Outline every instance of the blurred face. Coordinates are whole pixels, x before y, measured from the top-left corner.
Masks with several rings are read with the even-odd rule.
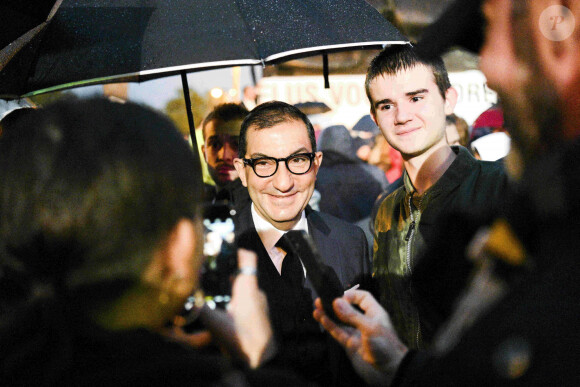
[[[256,175],[250,166],[244,165],[243,160],[235,159],[235,167],[239,173],[242,184],[247,187],[255,208],[259,215],[280,230],[289,230],[296,224],[312,195],[318,170],[322,160],[322,152],[317,152],[310,169],[307,173],[300,175],[295,175],[288,170],[284,162],[279,162],[277,172],[272,176],[263,178]],[[247,151],[244,157],[248,159],[263,157],[285,158],[291,155],[313,151],[308,135],[306,125],[300,121],[286,121],[270,128],[258,129],[250,127],[247,133]]]
[[[238,178],[238,174],[233,165],[234,158],[237,157],[238,150],[239,134],[242,120],[234,120],[225,122],[218,120],[211,120],[206,125],[204,129],[205,133],[204,144],[202,147],[203,154],[208,166],[208,170],[211,176],[218,186],[222,186]]]
[[[460,140],[460,136],[457,130],[457,128],[455,124],[450,124],[446,126],[446,131],[445,129],[447,143],[450,145],[461,145]]]
[[[187,259],[184,267],[181,273],[187,279],[189,279],[189,288],[182,292],[185,296],[184,299],[191,295],[194,290],[198,288],[200,280],[200,276],[202,265],[204,261],[203,254],[203,226],[200,218],[196,217],[192,222],[192,229],[187,231],[191,236],[190,244],[187,247],[185,256]]]
[[[528,14],[519,10],[512,14],[512,0],[486,0],[483,5],[483,13],[487,21],[484,44],[481,50],[480,68],[485,75],[490,87],[499,93],[512,140],[513,158],[517,163],[508,163],[508,169],[516,176],[520,173],[515,167],[537,156],[538,151],[547,138],[557,135],[559,109],[554,85],[539,69],[533,37],[539,33],[537,24],[542,5],[535,16],[533,11]],[[532,10],[537,7],[529,2],[527,6]],[[522,6],[514,3],[513,7]]]
[[[443,99],[435,82],[434,75],[428,67],[422,65],[418,65],[408,70],[404,70],[392,75],[384,74],[374,79],[370,85],[370,93],[372,102],[375,109],[371,114],[383,134],[391,146],[400,152],[406,160],[420,155],[427,154],[446,143],[445,135],[446,115],[452,113],[455,103],[454,90],[450,89],[447,99]]]

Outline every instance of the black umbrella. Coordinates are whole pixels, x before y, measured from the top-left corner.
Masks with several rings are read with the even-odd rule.
[[[364,0],[73,0],[64,0],[41,36],[33,58],[26,56],[29,65],[24,69],[26,73],[20,82],[0,82],[0,98],[13,98],[84,85],[120,82],[139,82],[181,73],[187,105],[189,101],[186,72],[233,66],[273,64],[295,58],[318,55],[336,51],[369,48],[379,48],[387,44],[405,42],[405,37]],[[10,71],[13,63],[22,64],[17,55],[0,73],[0,81],[6,71]],[[188,116],[193,140],[193,119],[188,105]]]
[[[117,0],[64,0],[42,38],[42,43],[37,50],[33,69],[25,81],[16,86],[0,86],[0,97],[16,97],[46,89],[52,90],[81,85],[126,81],[143,81],[183,72],[242,65],[269,64],[300,57],[341,50],[380,47],[386,44],[405,41],[404,37],[372,7],[362,0]]]
[[[63,0],[39,0],[32,2],[17,0],[4,0],[0,5],[0,85],[7,89],[17,88],[19,84],[25,82],[40,43],[41,36]]]
[[[49,19],[49,15],[52,9],[55,4],[55,0],[37,0],[33,1],[11,0],[3,0],[0,4],[0,48],[4,48],[17,39],[31,30],[45,22]]]

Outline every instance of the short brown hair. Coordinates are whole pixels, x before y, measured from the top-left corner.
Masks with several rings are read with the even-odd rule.
[[[249,112],[246,107],[240,104],[232,103],[225,103],[216,106],[204,119],[202,125],[202,130],[204,141],[206,136],[205,129],[206,125],[212,120],[218,120],[224,122],[235,120],[242,120],[246,117]]]
[[[410,44],[394,45],[388,46],[372,60],[367,72],[365,83],[365,90],[371,106],[371,110],[374,114],[375,108],[370,93],[370,83],[376,78],[384,74],[393,75],[400,71],[410,69],[418,65],[424,65],[431,69],[440,93],[444,100],[446,92],[451,86],[446,68],[441,57],[427,57],[422,54]]]
[[[270,101],[257,106],[247,115],[242,124],[239,139],[238,154],[240,158],[244,157],[247,150],[247,132],[250,127],[254,127],[257,129],[262,129],[269,128],[286,121],[300,121],[305,124],[311,144],[313,152],[316,152],[316,142],[314,129],[308,118],[304,113],[294,106],[280,101]]]

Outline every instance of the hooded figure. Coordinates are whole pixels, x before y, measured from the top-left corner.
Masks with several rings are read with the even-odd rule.
[[[315,188],[321,193],[320,211],[324,212],[353,223],[364,221],[370,216],[374,202],[380,193],[389,185],[383,171],[376,167],[366,164],[357,157],[354,142],[348,130],[342,125],[327,127],[322,133],[318,142],[318,147],[324,154],[324,160],[319,170]],[[366,233],[369,227],[363,227]]]

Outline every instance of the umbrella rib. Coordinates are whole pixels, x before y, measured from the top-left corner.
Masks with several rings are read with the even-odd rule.
[[[237,12],[243,22],[244,26],[245,26],[249,36],[251,36],[252,41],[254,45],[254,52],[256,52],[260,60],[255,64],[259,64],[261,63],[265,68],[264,63],[264,58],[261,52],[260,53],[260,48],[255,37],[255,35],[249,25],[245,17],[243,17],[238,1],[239,0],[234,0],[235,6],[237,10]]]
[[[274,61],[280,59],[284,57],[289,56],[310,52],[331,50],[352,47],[374,47],[374,46],[383,48],[387,45],[398,44],[406,44],[409,42],[403,41],[376,41],[372,42],[362,42],[341,44],[321,46],[303,48],[287,51],[280,53],[274,54],[266,58],[265,61],[268,62]]]

